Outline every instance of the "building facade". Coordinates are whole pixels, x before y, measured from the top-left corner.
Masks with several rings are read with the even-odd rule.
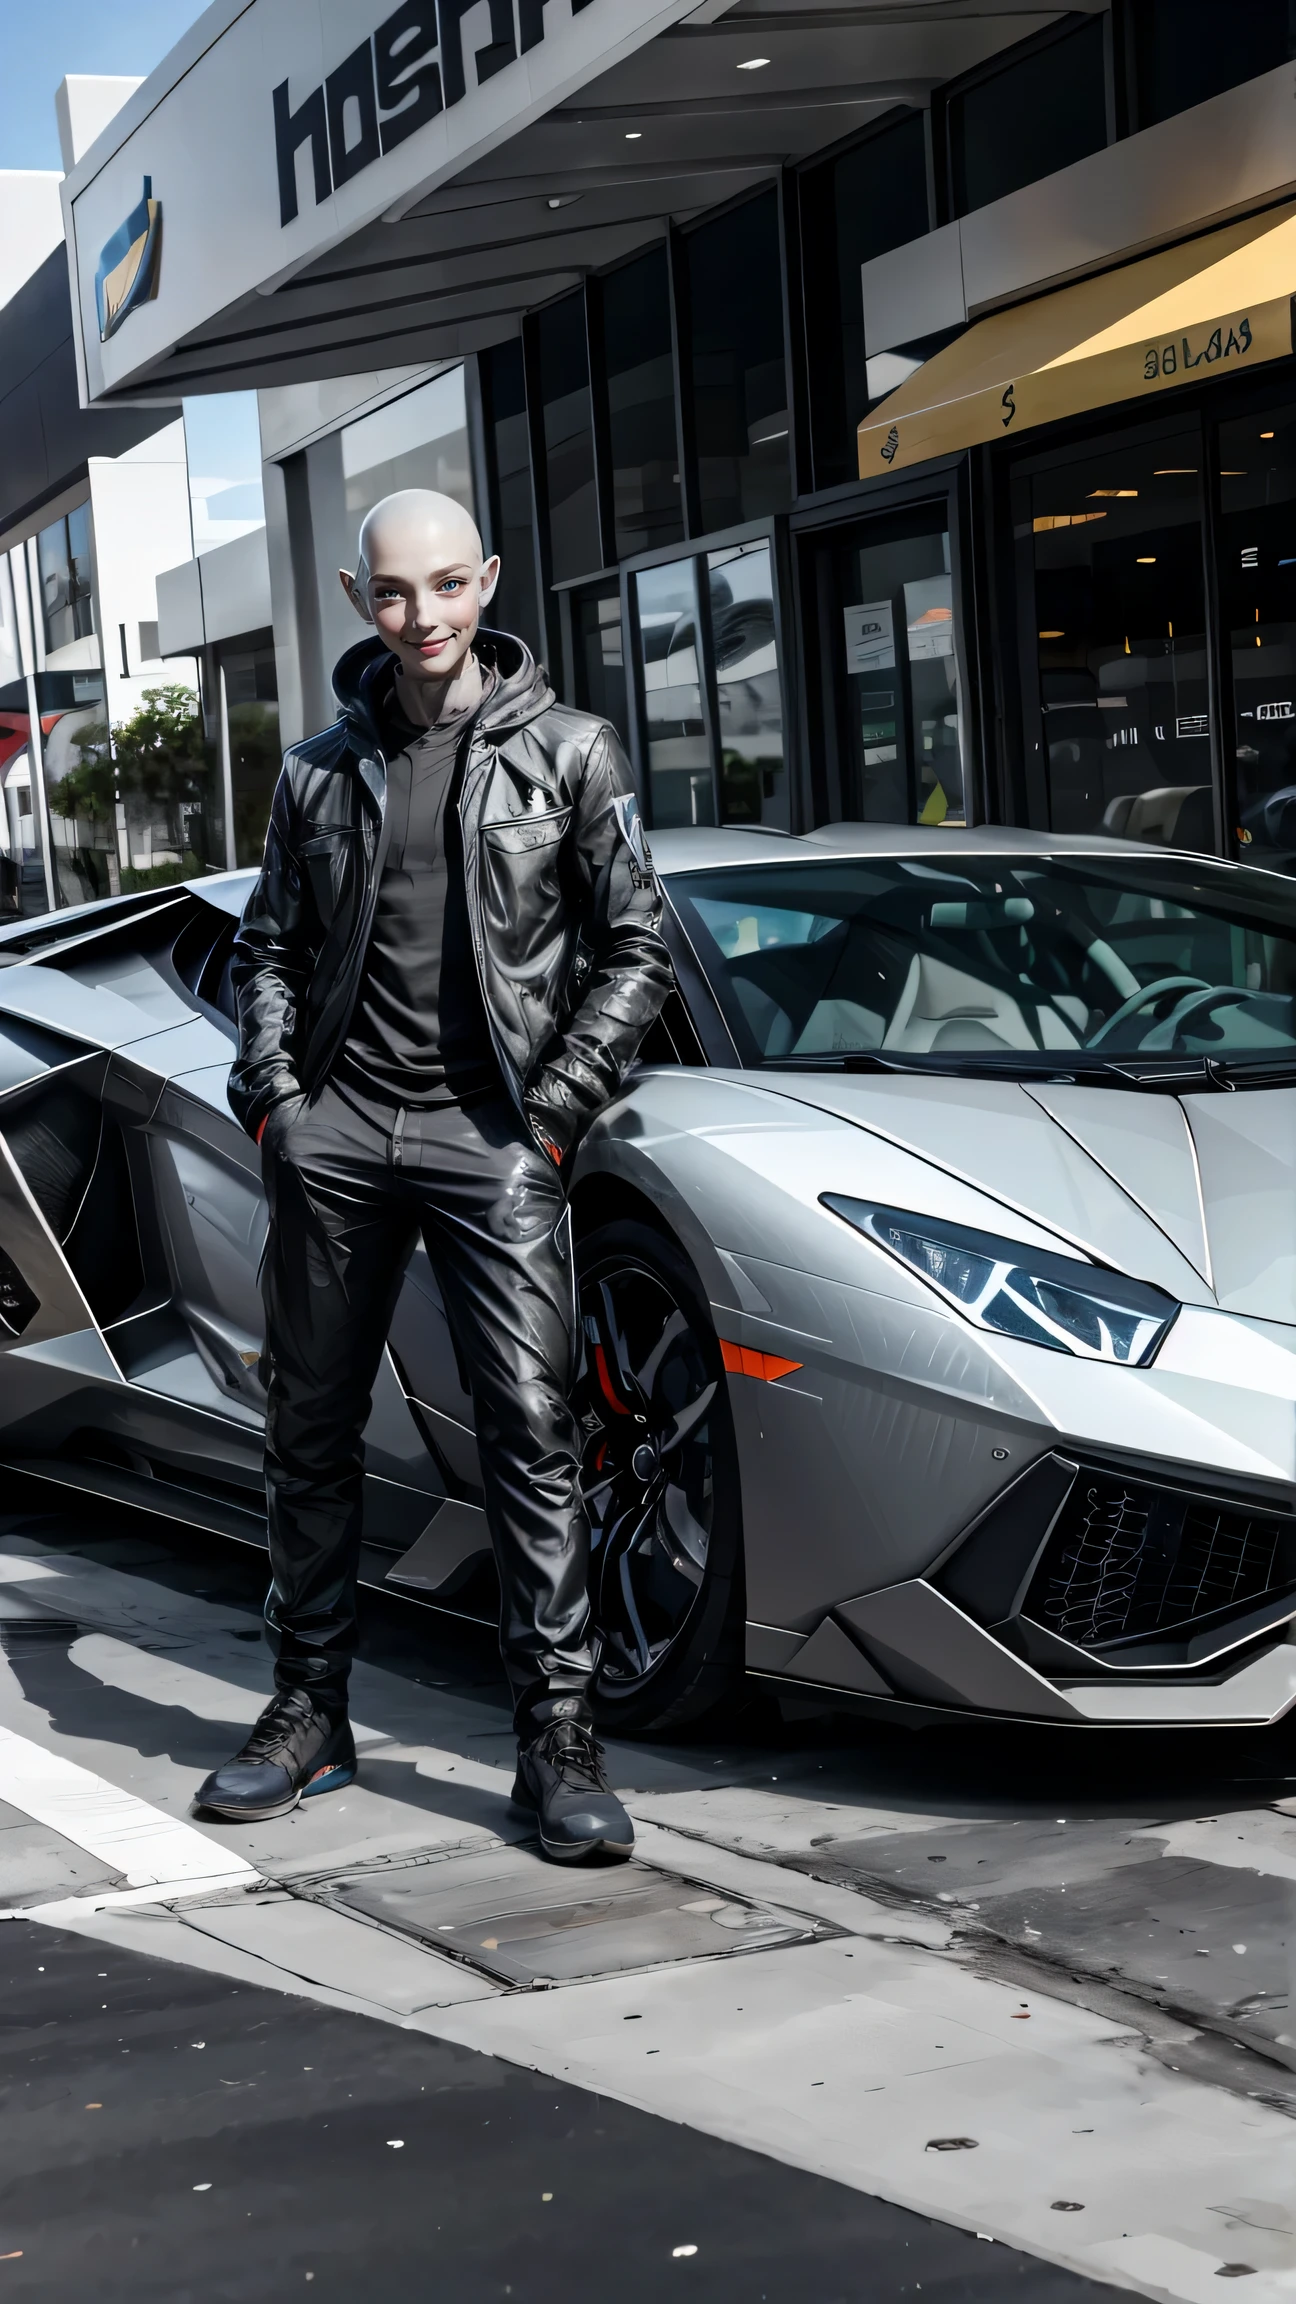
[[[1122,833],[1290,868],[1296,860],[1296,554],[1287,507],[1296,487],[1296,28],[1285,0],[1135,0],[1030,14],[760,0],[502,0],[353,7],[345,34],[323,0],[212,8],[73,170],[64,188],[83,396],[94,406],[255,387],[261,416],[276,711],[289,739],[329,717],[328,665],[354,632],[337,581],[364,509],[392,484],[443,485],[470,503],[505,568],[498,615],[535,644],[567,699],[607,715],[626,737],[651,823],[989,820]],[[95,275],[147,179],[166,219],[156,271],[125,316],[103,315]],[[193,127],[217,103],[231,128],[216,150]]]

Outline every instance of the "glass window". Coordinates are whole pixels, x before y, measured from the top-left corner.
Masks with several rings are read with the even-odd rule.
[[[1245,0],[1243,7],[1222,8],[1217,0],[1126,0],[1136,122],[1142,128],[1164,119],[1276,67],[1296,55],[1296,20],[1288,0]]]
[[[37,544],[46,654],[50,658],[59,650],[95,632],[92,568],[90,506],[83,504],[39,533]]]
[[[725,823],[768,823],[788,827],[782,708],[777,652],[770,546],[764,540],[707,554],[711,655],[714,668],[720,762],[720,820]]]
[[[912,1069],[1056,1071],[1061,1050],[1069,1071],[1098,1073],[1133,1054],[1181,1066],[1186,1055],[1253,1065],[1271,1059],[1289,1071],[1296,1042],[1296,936],[1287,887],[1272,874],[1170,857],[1075,858],[945,854],[918,858],[857,856],[793,866],[784,862],[671,876],[670,889],[746,1064],[803,1063],[820,1069],[873,1050]]]
[[[187,397],[182,403],[189,482],[194,555],[209,551],[265,523],[258,393],[251,391]]]
[[[685,242],[692,408],[702,530],[716,530],[786,510],[790,501],[789,422],[782,303],[782,274],[777,194],[771,189],[689,233]]]
[[[579,291],[538,312],[535,325],[553,582],[598,570],[604,564],[599,530],[584,294]]]
[[[282,759],[274,649],[229,650],[221,654],[229,737],[236,859],[239,866],[258,864],[261,858],[273,795]]]
[[[1218,557],[1221,608],[1231,647],[1237,799],[1235,838],[1249,860],[1291,867],[1296,860],[1296,409],[1287,407],[1220,426],[1220,507]]]
[[[642,671],[646,750],[652,822],[655,827],[714,824],[716,820],[710,739],[703,693],[695,560],[690,558],[640,572],[633,578]]]
[[[579,589],[572,597],[575,693],[576,706],[610,722],[625,745],[627,738],[627,696],[622,635],[620,587],[616,583]]]
[[[863,262],[927,233],[929,221],[923,113],[914,111],[877,131],[836,159],[805,172],[801,180],[801,250],[815,484],[821,488],[858,478],[856,430],[869,405],[860,272]]]
[[[479,361],[492,505],[492,536],[501,560],[501,574],[488,619],[492,625],[522,638],[538,658],[544,656],[537,608],[532,483],[527,420],[524,361],[521,340],[516,339],[480,354]]]
[[[367,512],[385,496],[405,488],[435,489],[474,511],[462,367],[455,367],[341,430],[341,450],[348,529],[353,535]]]
[[[949,534],[944,501],[853,527],[828,541],[818,574],[820,623],[827,686],[836,708],[835,731],[840,780],[840,804],[824,812],[870,822],[961,824],[965,819],[963,754]]]
[[[1096,14],[1054,39],[1028,45],[944,99],[952,214],[960,216],[1048,175],[1105,146],[1107,139],[1103,18]]]
[[[602,325],[616,554],[625,557],[676,541],[683,533],[677,441],[667,250],[660,245],[603,278],[601,285]]]
[[[1063,832],[1100,831],[1175,846],[1213,848],[1212,764],[1205,647],[1198,434],[1195,429],[1061,463],[1031,479],[1029,535],[1034,561],[1042,738],[1051,828]]]

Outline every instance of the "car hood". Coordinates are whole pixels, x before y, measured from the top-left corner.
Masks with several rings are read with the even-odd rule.
[[[1170,1289],[1186,1301],[1209,1303],[1256,1318],[1296,1323],[1296,1089],[1280,1088],[1178,1097],[1133,1090],[951,1078],[766,1073],[761,1086],[882,1136],[1050,1230],[1098,1260]]]

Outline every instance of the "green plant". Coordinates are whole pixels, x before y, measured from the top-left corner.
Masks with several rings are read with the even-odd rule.
[[[50,807],[63,818],[112,823],[117,800],[138,800],[151,818],[165,822],[169,845],[180,855],[186,846],[183,810],[207,800],[215,754],[204,733],[196,695],[177,682],[144,690],[137,712],[110,730],[104,722],[83,728],[72,740],[81,757],[79,766],[68,771],[51,790]]]

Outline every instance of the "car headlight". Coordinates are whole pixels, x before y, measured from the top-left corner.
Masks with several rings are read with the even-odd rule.
[[[824,1194],[821,1202],[911,1269],[976,1325],[1057,1351],[1128,1366],[1150,1364],[1179,1309],[1177,1301],[1155,1287],[1084,1262],[947,1222],[835,1194]]]

